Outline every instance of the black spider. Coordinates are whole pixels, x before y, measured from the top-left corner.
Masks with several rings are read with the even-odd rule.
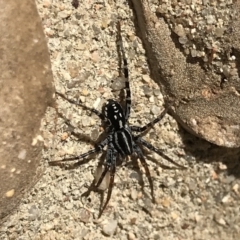
[[[162,153],[160,149],[156,148],[141,137],[142,133],[152,127],[164,117],[168,110],[167,108],[155,119],[142,127],[134,126],[129,126],[128,121],[131,109],[131,93],[129,83],[129,72],[121,35],[120,23],[118,23],[118,42],[120,47],[123,60],[123,66],[125,81],[126,100],[124,109],[117,101],[111,99],[106,102],[102,113],[94,109],[84,106],[76,101],[66,98],[63,94],[56,92],[57,94],[71,103],[75,104],[89,110],[97,115],[102,120],[109,125],[106,129],[107,137],[103,140],[96,144],[95,148],[76,157],[72,157],[50,162],[53,165],[67,161],[80,160],[92,154],[100,152],[107,146],[106,159],[104,163],[104,169],[96,181],[95,187],[97,190],[106,176],[107,173],[110,173],[110,179],[108,189],[107,199],[99,214],[100,218],[110,199],[114,182],[114,177],[116,169],[116,165],[120,164],[125,157],[136,153],[144,168],[150,185],[151,193],[153,202],[155,201],[153,191],[153,184],[151,179],[150,172],[139,144],[165,157],[169,161],[181,168],[182,166],[174,162],[168,157]],[[78,166],[80,162],[78,162],[73,165]],[[133,132],[138,132],[138,135],[134,135]]]

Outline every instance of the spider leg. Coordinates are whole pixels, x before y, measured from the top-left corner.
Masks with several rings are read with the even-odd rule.
[[[178,168],[185,168],[183,169],[187,168],[175,162],[170,158],[164,154],[161,150],[155,147],[151,144],[140,137],[137,137],[136,142],[141,143],[142,145],[155,152],[170,162],[176,166],[180,167]]]
[[[130,129],[133,131],[138,132],[142,132],[146,130],[151,127],[152,127],[157,123],[165,116],[169,109],[169,107],[167,108],[156,118],[155,119],[144,126],[142,127],[134,126],[130,126]]]
[[[61,163],[69,161],[80,160],[92,154],[102,151],[104,147],[105,146],[107,145],[109,141],[108,138],[104,139],[103,141],[96,145],[94,149],[89,150],[89,151],[78,156],[66,158],[62,159],[63,160],[51,161],[49,163],[50,165],[54,165],[55,166],[61,164]],[[85,161],[79,161],[75,163],[74,166],[77,166],[85,163]]]
[[[145,170],[145,172],[149,182],[151,193],[152,198],[152,202],[155,203],[154,190],[153,186],[153,182],[151,176],[148,166],[148,165],[145,159],[142,151],[139,146],[136,145],[135,148],[135,150],[139,158],[141,163]]]
[[[118,25],[118,43],[120,47],[122,55],[123,63],[123,69],[125,81],[126,99],[125,113],[125,117],[126,121],[127,121],[130,115],[131,107],[131,93],[129,81],[129,76],[128,65],[126,55],[124,50],[122,38],[121,33],[121,24],[119,20],[117,27]]]
[[[116,163],[117,153],[115,149],[111,147],[107,150],[106,164],[104,169],[96,185],[96,188],[98,188],[109,170],[110,172],[110,180],[108,189],[107,198],[105,203],[101,210],[100,210],[98,218],[100,218],[105,209],[108,204],[111,197],[114,182],[114,178],[116,170]]]
[[[76,106],[81,106],[82,108],[90,111],[95,114],[102,120],[106,122],[107,122],[107,121],[102,113],[97,110],[93,108],[90,108],[74,100],[70,99],[69,99],[61,93],[60,93],[56,91],[55,93],[60,96],[64,99],[73,104],[78,105]]]

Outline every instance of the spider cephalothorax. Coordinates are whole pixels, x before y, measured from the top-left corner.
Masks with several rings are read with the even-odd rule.
[[[102,113],[94,109],[88,108],[84,106],[76,101],[67,98],[62,94],[57,92],[57,94],[71,103],[78,105],[87,109],[96,114],[103,121],[109,126],[106,129],[107,138],[96,144],[95,148],[78,156],[66,158],[59,161],[50,162],[54,165],[67,161],[80,160],[92,154],[100,152],[106,147],[106,158],[103,170],[100,175],[96,180],[95,188],[98,188],[108,173],[110,174],[110,177],[108,189],[107,199],[99,214],[100,218],[110,199],[114,182],[114,177],[118,159],[122,159],[135,153],[139,159],[144,168],[150,185],[152,198],[154,203],[153,185],[148,167],[141,149],[140,146],[141,145],[165,157],[166,159],[179,167],[182,167],[163,154],[160,149],[156,148],[142,138],[142,133],[161,120],[167,112],[167,108],[155,119],[142,127],[128,125],[128,119],[130,115],[131,107],[131,93],[129,84],[127,59],[126,58],[123,46],[121,34],[120,23],[118,23],[118,43],[120,47],[123,60],[123,66],[125,82],[125,87],[126,97],[125,106],[123,107],[116,101],[111,99],[106,102]],[[138,133],[140,134],[133,134],[133,132]]]

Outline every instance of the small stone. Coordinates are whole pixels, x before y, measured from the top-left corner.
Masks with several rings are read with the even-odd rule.
[[[136,200],[138,196],[138,193],[136,189],[132,189],[131,192],[131,196],[132,200]]]
[[[54,224],[52,222],[48,222],[50,223],[45,224],[44,229],[46,231],[48,231],[54,228]]]
[[[39,212],[40,214],[38,207],[37,209],[36,205],[32,205],[30,209],[28,210],[29,214],[30,214],[28,219],[31,221],[33,221],[37,219],[39,215]]]
[[[197,55],[197,51],[195,49],[191,49],[191,55],[192,57],[196,57]]]
[[[223,203],[227,203],[231,201],[231,197],[230,194],[228,194],[222,198],[221,202]]]
[[[213,170],[211,174],[212,176],[211,175],[212,180],[214,180],[218,179],[218,174],[214,171]]]
[[[18,157],[20,159],[25,159],[26,157],[27,151],[24,149],[23,149],[19,152]]]
[[[117,228],[117,224],[118,224],[117,220],[109,220],[108,223],[103,226],[103,233],[109,236],[112,236],[115,232]]]
[[[223,226],[226,225],[226,222],[221,216],[215,215],[214,218],[215,221],[219,224]]]
[[[136,238],[134,233],[130,232],[128,234],[128,240],[135,240]]]
[[[82,50],[82,51],[86,49],[86,44],[84,44],[81,42],[80,42],[74,47],[78,50]]]
[[[97,109],[101,101],[101,99],[99,98],[97,98],[93,105],[93,108]]]
[[[112,84],[111,87],[113,90],[118,91],[124,88],[125,86],[125,79],[121,77],[119,77],[115,79]]]
[[[163,207],[168,208],[169,207],[171,203],[169,199],[167,198],[163,198],[165,199],[162,199],[161,203]]]
[[[224,164],[220,162],[219,165],[219,169],[222,170],[226,170],[227,168],[228,167]]]
[[[68,133],[66,132],[64,132],[61,137],[61,140],[64,141],[68,138]]]
[[[150,104],[151,103],[154,103],[154,96],[151,96],[149,99]]]
[[[100,59],[99,55],[97,51],[94,51],[91,56],[92,61],[96,63],[100,61]]]
[[[152,95],[152,89],[147,86],[143,86],[143,88],[142,86],[144,94],[148,97],[151,97]]]
[[[85,96],[89,95],[89,93],[87,89],[83,89],[81,93],[84,97]]]
[[[238,194],[239,193],[238,188],[239,190],[239,185],[237,184],[235,184],[232,188],[234,192]]]
[[[135,172],[135,171],[131,173],[129,177],[135,179],[139,182],[142,181],[141,175],[137,172]]]
[[[66,202],[65,204],[65,208],[68,210],[72,209],[73,207],[73,203],[69,202]]]
[[[235,180],[235,176],[233,175],[229,175],[229,177],[228,175],[224,181],[226,184],[229,184]]]
[[[222,28],[217,28],[216,27],[215,32],[216,37],[222,37],[224,33],[224,29]]]
[[[15,190],[13,189],[10,190],[5,193],[5,196],[8,198],[13,197],[13,196],[15,192]]]
[[[216,21],[215,16],[211,15],[208,15],[206,18],[208,24],[211,25],[209,24],[214,24]]]
[[[89,222],[90,216],[91,216],[90,212],[86,209],[84,208],[80,208],[79,215],[80,220],[85,223]]]
[[[172,219],[175,220],[178,218],[178,214],[174,212],[172,212],[171,215]]]
[[[49,8],[52,2],[51,0],[44,0],[43,3],[43,7],[45,8]]]
[[[97,140],[98,136],[99,136],[99,132],[98,129],[94,129],[91,133],[91,138],[93,141]]]
[[[153,105],[151,109],[151,112],[155,115],[159,115],[161,112],[161,110],[158,106],[154,105]]]
[[[73,12],[65,10],[63,11],[62,11],[58,13],[58,17],[64,19],[68,18],[71,14]]]
[[[107,28],[108,26],[108,22],[110,21],[106,18],[104,18],[103,17],[102,22],[101,24],[103,29]]]
[[[179,24],[175,27],[174,32],[180,37],[186,36],[185,35],[185,30],[181,24]]]
[[[82,123],[83,127],[86,127],[91,126],[91,121],[90,117],[86,116],[85,116],[83,117],[82,118]]]
[[[150,79],[149,75],[144,74],[143,76],[142,74],[142,79],[147,83],[149,83],[151,79]]]
[[[183,45],[185,45],[188,41],[189,40],[185,37],[179,37],[179,43]]]

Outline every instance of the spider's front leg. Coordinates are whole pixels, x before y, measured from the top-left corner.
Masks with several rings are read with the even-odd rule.
[[[86,110],[88,110],[97,115],[101,120],[105,122],[107,121],[102,113],[97,110],[93,108],[90,108],[82,104],[77,101],[70,99],[69,99],[64,95],[61,93],[56,91],[55,93],[61,97],[69,102],[69,103],[74,104],[81,107]]]
[[[125,117],[126,123],[130,115],[131,107],[131,93],[129,81],[129,73],[127,60],[125,52],[123,45],[123,42],[121,34],[121,24],[122,23],[118,22],[118,44],[119,44],[122,55],[123,63],[123,70],[125,81],[126,98],[125,113]]]
[[[143,132],[152,127],[161,120],[162,120],[164,116],[165,116],[169,109],[169,107],[167,108],[156,118],[144,126],[142,127],[134,126],[130,126],[130,128],[132,131],[139,132]]]

